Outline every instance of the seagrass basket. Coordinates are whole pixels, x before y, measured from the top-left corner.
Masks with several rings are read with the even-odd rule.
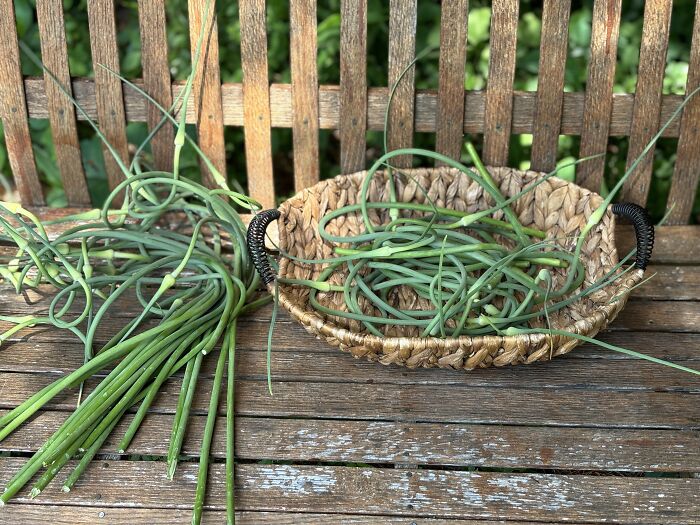
[[[306,287],[278,284],[264,249],[265,230],[271,221],[279,219],[279,245],[281,252],[305,259],[333,258],[334,244],[321,239],[317,227],[319,221],[328,211],[357,202],[366,171],[323,181],[285,201],[278,209],[259,213],[251,223],[248,233],[248,243],[251,256],[268,289],[274,294],[277,285],[280,304],[311,333],[358,358],[411,367],[439,367],[470,370],[479,367],[512,365],[550,359],[570,351],[581,341],[573,338],[544,333],[512,336],[464,336],[452,338],[419,337],[415,329],[403,327],[386,327],[381,337],[367,333],[360,322],[322,314],[309,306],[309,291]],[[578,300],[550,317],[551,327],[592,337],[614,319],[625,304],[631,288],[640,281],[653,247],[653,227],[645,210],[633,204],[617,204],[609,207],[600,223],[590,232],[582,252],[585,273],[584,288],[607,274],[619,260],[615,244],[615,215],[626,216],[634,223],[637,235],[636,268],[620,279],[592,295]],[[582,227],[603,200],[600,195],[555,177],[551,177],[515,201],[512,207],[523,225],[541,229],[565,249],[572,250]],[[456,169],[442,168],[402,170],[404,176],[396,175],[397,199],[404,202],[426,202],[426,193],[437,206],[471,212],[493,207],[493,201],[481,186]],[[505,168],[488,168],[505,197],[512,197],[544,174]],[[314,279],[325,266],[300,263],[282,255],[279,262],[279,276],[300,279]],[[365,230],[360,213],[340,217],[329,222],[326,230],[336,235],[355,235]],[[369,201],[384,202],[389,200],[388,179],[385,173],[377,172],[370,183]],[[398,291],[392,295],[396,307],[404,309],[426,308],[415,295]],[[346,309],[341,292],[318,293],[318,301],[335,309]],[[388,209],[371,209],[370,219],[377,224],[389,222]],[[348,272],[343,264],[329,280],[333,284],[342,284]],[[554,283],[564,278],[566,269],[554,270]],[[368,315],[377,315],[370,303],[359,305]]]

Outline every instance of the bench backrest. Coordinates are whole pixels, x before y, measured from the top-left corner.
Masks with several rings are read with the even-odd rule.
[[[492,3],[489,74],[485,91],[464,91],[468,0],[442,2],[438,92],[416,90],[412,70],[400,82],[389,115],[388,147],[410,147],[415,131],[436,133],[436,151],[458,158],[465,133],[483,134],[483,157],[489,165],[506,165],[511,134],[532,133],[532,168],[547,171],[555,166],[559,134],[580,136],[580,157],[606,152],[609,136],[629,136],[628,166],[684,97],[662,94],[671,15],[672,0],[646,0],[636,94],[613,94],[622,0],[594,0],[590,53],[585,93],[563,92],[571,0],[544,0],[537,92],[513,91],[519,0],[497,0]],[[203,23],[207,26],[208,48],[196,79],[194,103],[188,108],[188,121],[197,123],[200,145],[219,170],[225,173],[224,126],[243,126],[249,191],[267,207],[275,202],[270,128],[284,127],[293,129],[294,187],[300,189],[319,181],[319,128],[339,130],[341,171],[352,172],[366,168],[366,131],[382,129],[389,88],[367,85],[367,0],[341,0],[340,81],[338,86],[317,85],[317,21],[315,0],[290,0],[290,34],[291,84],[270,84],[268,72],[265,0],[239,0],[242,83],[221,83],[216,21],[213,15],[202,21],[206,0],[188,0],[192,47]],[[70,205],[90,204],[79,148],[75,119],[82,119],[49,78],[22,78],[13,0],[0,0],[0,109],[10,162],[22,200],[30,205],[44,202],[29,136],[28,118],[50,118],[58,165]],[[124,160],[129,156],[125,130],[126,121],[146,121],[153,127],[161,115],[96,63],[119,69],[114,0],[90,0],[87,7],[95,79],[69,79],[62,0],[38,0],[36,9],[44,64],[80,101]],[[668,205],[675,205],[669,221],[684,224],[689,219],[700,172],[700,97],[696,98],[664,134],[679,140]],[[143,70],[142,87],[166,108],[183,87],[170,81],[164,0],[138,0]],[[388,85],[392,85],[416,54],[417,0],[390,0]],[[623,198],[642,203],[647,200],[653,168],[650,154],[625,186]],[[700,85],[700,2],[696,0],[687,93]],[[170,168],[174,133],[166,126],[152,142],[157,167]],[[577,183],[595,190],[600,188],[604,166],[602,157],[578,167]],[[107,158],[106,167],[110,186],[122,176],[115,162]]]

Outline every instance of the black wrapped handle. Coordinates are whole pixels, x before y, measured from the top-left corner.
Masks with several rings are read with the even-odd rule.
[[[277,220],[280,216],[280,212],[275,209],[270,209],[259,213],[254,216],[249,225],[247,233],[247,242],[249,253],[254,265],[260,276],[263,282],[266,286],[273,282],[276,278],[268,260],[265,248],[265,236],[267,228],[272,221]]]
[[[637,242],[637,249],[635,267],[645,271],[651,257],[654,243],[654,228],[649,215],[646,209],[638,205],[631,203],[618,203],[612,205],[612,212],[616,215],[627,218],[634,225]]]
[[[247,244],[252,261],[264,284],[268,285],[276,279],[268,260],[265,248],[265,236],[267,228],[272,221],[277,220],[280,216],[280,212],[274,208],[258,213],[251,221],[247,233]],[[630,203],[612,204],[612,212],[616,215],[629,219],[634,224],[637,241],[637,250],[635,266],[639,269],[645,270],[651,257],[654,241],[654,228],[648,213],[643,207]]]

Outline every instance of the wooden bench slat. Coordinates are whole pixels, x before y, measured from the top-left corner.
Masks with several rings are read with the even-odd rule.
[[[650,0],[645,3],[645,8],[639,59],[638,77],[626,165],[627,171],[660,128],[660,110],[671,19],[672,0]],[[655,147],[652,148],[638,165],[623,187],[622,200],[645,205],[650,187]]]
[[[168,58],[167,26],[164,0],[138,0],[138,9],[141,43],[144,90],[165,109],[169,109],[172,105],[172,98],[171,79]],[[151,140],[151,148],[156,169],[169,172],[173,170],[174,136],[174,128],[170,122],[166,122]],[[162,120],[163,115],[155,105],[149,103],[147,120],[149,130],[153,130]]]
[[[41,59],[48,71],[44,73],[44,83],[47,91],[48,109],[56,159],[68,205],[75,206],[89,206],[91,202],[83,167],[77,129],[76,112],[72,103],[56,84],[57,80],[64,89],[71,93],[71,81],[69,69],[63,10],[63,3],[59,0],[45,0],[37,2],[36,13],[41,45]]]
[[[149,508],[140,508],[61,505],[43,505],[35,501],[30,504],[13,503],[8,511],[17,523],[31,523],[37,525],[94,525],[96,519],[107,519],[110,525],[172,525],[176,523],[191,524],[191,511],[173,509],[159,508],[155,511]],[[335,513],[324,514],[252,511],[236,512],[236,520],[243,524],[292,525],[299,523],[310,525],[332,525],[341,522],[345,525],[376,525],[378,517],[374,515],[367,516]],[[204,509],[202,523],[207,525],[225,523],[227,512]],[[410,523],[417,525],[445,525],[454,524],[453,520],[410,517]],[[395,517],[381,516],[381,523],[389,525],[405,525],[408,517]],[[502,521],[458,520],[463,525],[499,525]],[[548,525],[548,522],[518,522],[522,525]]]
[[[340,106],[339,111],[340,163],[341,173],[353,173],[364,169],[366,160],[367,102],[367,79],[366,75],[367,61],[367,0],[341,0],[340,57]]]
[[[603,519],[614,519],[619,522],[648,523],[694,521],[693,515],[700,501],[700,479],[662,479],[631,477],[441,471],[437,470],[385,469],[332,466],[260,465],[244,464],[236,467],[237,505],[238,510],[279,510],[305,512],[332,507],[334,511],[369,514],[498,519],[532,519],[597,521]],[[62,493],[56,483],[50,484],[40,497],[43,504],[59,504],[69,502],[74,505],[153,507],[169,500],[171,509],[187,509],[193,500],[196,483],[197,464],[181,463],[172,483],[164,478],[165,466],[163,462],[104,461],[93,464],[69,493]],[[223,464],[215,463],[210,468],[206,505],[210,510],[224,510],[225,477]],[[6,480],[24,461],[16,458],[1,458],[1,477]],[[23,494],[15,500],[21,503],[32,501]],[[134,501],[132,486],[139,491],[138,501]]]
[[[239,5],[241,40],[241,60],[243,75],[244,128],[248,190],[249,194],[260,202],[264,209],[275,207],[275,198],[272,160],[271,127],[267,52],[266,13],[265,0],[242,0]]]
[[[319,156],[319,112],[317,58],[317,23],[316,2],[312,0],[295,0],[290,2],[290,53],[292,109],[290,113],[292,121],[294,156],[294,167],[295,191],[299,191],[316,183],[320,177]]]
[[[29,129],[27,108],[19,54],[17,32],[15,24],[14,0],[0,0],[0,10],[3,14],[0,18],[0,47],[3,51],[0,55],[0,116],[2,120],[8,159],[14,176],[14,180],[22,201],[27,204],[42,205],[44,201],[43,193],[37,172]]]
[[[126,119],[121,81],[100,65],[105,66],[116,72],[120,72],[119,54],[117,44],[114,0],[96,0],[88,3],[88,14],[90,41],[95,82],[95,101],[98,126],[123,163],[128,166],[129,158],[126,130]],[[124,174],[108,149],[103,145],[105,168],[110,189],[115,187],[125,178]],[[120,205],[121,198],[114,200],[115,205]]]
[[[564,76],[568,45],[568,30],[571,0],[545,0],[543,8],[538,82],[535,123],[533,127],[532,158],[532,169],[547,172],[552,170],[556,165],[558,146],[558,139],[560,134],[564,85]]]
[[[444,3],[441,10],[439,76],[436,123],[436,138],[435,151],[459,161],[463,144],[463,129],[464,101],[465,97],[464,88],[465,66],[467,51],[467,33],[469,6],[468,0],[459,0]]]
[[[208,0],[188,0],[189,29],[191,53],[195,56],[197,44],[201,31],[204,30],[200,57],[193,84],[192,97],[195,109],[198,137],[198,144],[203,152],[210,160],[218,172],[226,178],[226,155],[224,137],[224,126],[220,72],[218,34],[218,29],[214,2],[206,13]],[[211,173],[204,162],[200,159],[200,166],[205,184],[209,187],[217,186]],[[207,15],[207,20],[203,19]]]
[[[512,134],[532,134],[535,115],[536,92],[513,91]],[[270,84],[271,123],[273,128],[292,128],[292,101],[291,84]],[[339,129],[340,90],[338,86],[319,86],[319,129]],[[433,90],[416,90],[415,132],[436,132],[437,93]],[[563,95],[563,105],[561,121],[561,133],[568,135],[581,135],[585,93],[565,93]],[[244,122],[243,113],[243,94],[242,83],[226,83],[221,85],[225,126],[242,126]],[[609,132],[610,136],[629,136],[634,99],[632,94],[613,94],[613,106]],[[484,110],[486,95],[483,91],[466,91],[465,97],[464,133],[484,133]],[[382,132],[389,89],[385,87],[369,87],[368,92],[367,129]],[[26,78],[25,83],[28,111],[31,118],[48,118],[43,80],[38,78]],[[91,118],[96,118],[93,80],[73,79],[73,88],[75,97]],[[125,102],[128,121],[147,122],[147,107],[143,97],[131,90],[125,90]],[[663,95],[660,120],[666,122],[684,99],[683,95]],[[662,137],[677,137],[680,129],[680,118],[675,118]],[[187,110],[187,123],[195,123],[194,104],[191,100]],[[182,81],[173,83],[173,97],[177,96],[182,88]],[[142,82],[138,79],[134,83],[142,87]],[[85,119],[78,114],[79,121]]]
[[[622,0],[596,0],[593,7],[590,52],[580,147],[579,158],[606,153],[613,102],[613,89],[617,56]],[[600,191],[605,168],[605,158],[601,157],[584,163],[577,167],[576,181],[579,185],[596,192]]]
[[[512,124],[513,102],[513,86],[515,71],[519,4],[518,0],[508,0],[493,3],[491,22],[489,67],[484,114],[484,135],[483,160],[487,165],[498,166],[507,166]]]
[[[387,146],[389,151],[401,148],[408,148],[412,146],[413,141],[415,110],[415,67],[410,67],[399,81],[400,76],[415,57],[417,18],[417,0],[390,0],[389,29],[388,78],[389,91],[395,86],[394,96],[389,109],[387,127]],[[409,155],[401,155],[391,159],[391,164],[400,168],[411,167],[413,158]],[[384,124],[382,115],[382,130]]]
[[[515,468],[642,472],[700,472],[700,435],[697,431],[510,426],[369,421],[236,417],[236,458],[247,460],[264,459],[289,462],[343,462],[381,464],[398,464],[499,468]],[[46,411],[42,413],[0,443],[0,451],[29,453],[37,450],[66,419],[67,412]],[[153,413],[146,416],[126,455],[167,455],[173,416]],[[198,457],[206,416],[196,415],[190,419],[182,450],[184,456]],[[225,418],[219,418],[211,450],[212,458],[226,458]],[[115,454],[120,440],[132,419],[128,414],[117,426],[102,448],[102,453]]]
[[[678,142],[677,155],[668,203],[669,207],[674,206],[669,216],[669,224],[683,224],[687,223],[692,211],[695,195],[695,190],[700,179],[700,144],[700,99],[697,94],[695,99],[684,108]],[[700,1],[696,1],[696,5],[686,91],[687,95],[700,86]]]
[[[276,350],[276,339],[272,359],[273,374],[276,381],[295,381],[365,383],[371,378],[374,384],[392,384],[453,385],[467,387],[536,388],[581,389],[619,391],[644,390],[700,393],[700,379],[688,373],[641,360],[625,359],[577,359],[578,348],[570,359],[557,358],[553,362],[464,373],[448,369],[403,368],[395,366],[385,366],[362,359],[355,359],[341,351],[315,350],[317,343],[311,336],[301,338],[292,348],[287,338],[285,351]],[[52,344],[30,342],[5,344],[0,371],[8,373],[32,373],[56,375],[69,373],[81,366],[83,361],[83,347],[75,343],[56,341],[57,349]],[[241,354],[237,362],[237,376],[241,379],[266,380],[266,338],[260,337],[256,340],[248,340],[238,348]],[[700,354],[696,353],[690,360],[676,358],[673,362],[700,370]],[[202,366],[201,377],[213,377],[216,359],[206,359]],[[629,348],[649,353],[639,337]],[[328,370],[334,370],[334,375],[328,375]]]
[[[678,392],[657,392],[645,390],[588,390],[577,388],[530,388],[476,387],[466,388],[462,385],[409,384],[387,385],[381,389],[369,382],[359,383],[278,381],[273,367],[273,397],[269,393],[266,380],[238,380],[236,388],[236,409],[239,415],[250,416],[411,421],[518,425],[669,429],[691,429],[696,427],[700,412],[698,394]],[[13,408],[56,379],[56,375],[11,373],[1,372],[0,377],[4,385],[0,408]],[[157,413],[174,414],[182,378],[174,377],[165,383],[152,408]],[[192,408],[194,414],[207,413],[212,380],[205,377],[199,381]],[[63,392],[48,403],[43,409],[62,410],[75,410],[78,388]],[[95,387],[96,379],[86,381],[86,393]],[[225,403],[223,399],[218,413],[225,416]],[[517,390],[518,398],[527,402],[517,401],[513,395]],[[437,399],[450,401],[436,404]]]

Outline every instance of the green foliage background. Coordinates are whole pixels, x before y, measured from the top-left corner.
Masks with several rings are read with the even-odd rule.
[[[694,7],[694,0],[675,0],[663,93],[685,93]],[[541,18],[541,1],[521,0],[515,89],[533,91],[537,87]],[[615,84],[615,92],[635,92],[644,0],[624,0]],[[485,88],[489,57],[490,2],[471,0],[470,9],[465,89],[476,90]],[[585,87],[590,39],[592,0],[572,2],[565,91],[582,91]],[[318,4],[318,69],[320,84],[338,84],[339,77],[340,0],[320,0]],[[71,75],[77,77],[93,76],[90,53],[86,0],[63,0]],[[270,82],[290,82],[288,1],[284,0],[267,0]],[[369,0],[368,5],[368,78],[370,86],[387,86],[388,2]],[[221,51],[221,76],[223,82],[240,82],[242,77],[240,58],[240,37],[237,2],[217,2]],[[167,0],[170,69],[174,78],[183,80],[189,72],[190,61],[187,0]],[[117,1],[118,33],[122,73],[130,79],[141,76],[141,59],[136,0]],[[31,119],[31,129],[37,163],[51,206],[65,205],[61,180],[56,168],[49,121]],[[656,218],[664,211],[675,159],[676,139],[662,139],[657,150],[649,207]],[[79,132],[84,163],[89,180],[94,204],[99,206],[107,190],[99,141],[86,123],[81,123]],[[273,129],[273,145],[276,185],[280,196],[292,193],[291,129]],[[440,4],[435,0],[419,0],[417,51],[439,43]],[[40,51],[34,3],[29,0],[15,0],[18,34],[38,55]],[[226,128],[229,174],[245,184],[245,165],[242,129]],[[624,169],[627,138],[610,138],[603,194]],[[329,177],[338,173],[339,151],[337,135],[323,129],[320,135],[322,174]],[[437,89],[438,57],[434,52],[417,63],[416,86],[420,89]],[[526,168],[529,159],[531,135],[513,136],[509,164]],[[559,145],[559,158],[566,163],[578,155],[579,138],[562,136]],[[381,133],[369,132],[368,137],[368,161],[377,156],[381,146]],[[146,136],[145,124],[130,123],[127,130],[130,143],[137,143]],[[192,151],[185,150],[183,167],[190,176],[198,178],[198,165]],[[11,176],[0,128],[0,173]],[[432,149],[434,134],[416,134],[415,144]],[[27,75],[41,75],[25,58],[22,71]],[[694,223],[700,215],[700,200],[696,199]],[[572,170],[562,175],[573,180]],[[477,143],[480,137],[470,137]]]

